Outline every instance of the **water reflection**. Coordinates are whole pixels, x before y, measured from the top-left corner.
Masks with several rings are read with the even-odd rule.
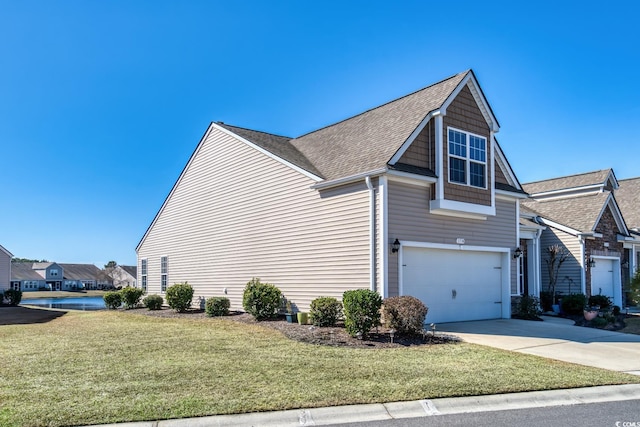
[[[67,309],[86,311],[99,310],[107,309],[106,308],[104,301],[102,297],[67,297],[63,298],[48,298],[22,299],[21,305],[29,305],[46,308]]]

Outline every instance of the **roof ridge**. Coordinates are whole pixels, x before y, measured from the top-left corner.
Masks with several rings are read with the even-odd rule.
[[[610,171],[613,169],[610,168],[606,169],[602,169],[586,172],[562,176],[535,181],[524,183],[521,185],[527,185],[550,181],[567,178],[580,176],[606,171]]]
[[[466,74],[472,71],[471,69],[467,69],[467,70],[450,76],[435,83],[429,85],[397,98],[391,100],[366,110],[362,112],[346,118],[337,122],[330,124],[314,130],[293,138],[295,140],[312,134],[331,127],[338,125],[347,121],[384,107],[392,103],[403,99],[413,95],[437,85],[441,84],[458,76],[462,74]]]
[[[291,140],[295,138],[293,138],[288,136],[280,135],[264,131],[253,129],[243,127],[229,124],[221,121],[217,121],[219,122],[213,122],[215,123],[222,126],[227,126],[235,128],[264,134],[267,135],[274,136],[280,138],[285,138]]]

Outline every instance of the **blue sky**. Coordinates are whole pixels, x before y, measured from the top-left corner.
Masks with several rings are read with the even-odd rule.
[[[640,58],[637,16],[640,8],[630,1],[599,4],[534,1],[530,2],[226,1],[0,1],[0,178],[0,244],[19,257],[42,258],[60,262],[136,264],[135,248],[211,120],[294,137],[335,122],[411,92],[472,67],[501,125],[498,139],[521,182],[612,167],[619,179],[639,176],[637,154],[640,138],[640,89],[634,77]]]

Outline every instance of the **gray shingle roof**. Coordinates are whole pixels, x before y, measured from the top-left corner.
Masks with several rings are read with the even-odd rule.
[[[69,280],[101,280],[105,278],[104,273],[99,268],[92,264],[58,264],[63,268],[64,272],[64,279]]]
[[[218,125],[249,141],[257,145],[273,154],[317,176],[322,178],[321,174],[309,160],[295,147],[290,142],[292,138],[272,134],[229,125],[218,121]]]
[[[563,189],[576,188],[592,185],[604,184],[612,169],[606,169],[580,174],[567,176],[529,183],[523,184],[522,186],[525,191],[530,194],[534,194]]]
[[[451,93],[470,71],[466,71],[420,90],[340,122],[315,131],[294,139],[291,142],[320,172],[325,179],[332,180],[385,167],[396,152],[429,113],[441,107]]]
[[[12,262],[11,267],[11,280],[44,280],[44,278],[40,275],[32,268],[34,264],[31,262]]]
[[[129,274],[134,277],[137,277],[137,266],[130,266],[120,265],[121,268]]]
[[[632,179],[619,180],[619,187],[615,193],[615,197],[622,214],[629,228],[636,229],[640,228],[640,178],[632,178]]]
[[[521,206],[542,217],[584,233],[593,232],[596,225],[596,222],[610,193],[608,192],[602,192],[588,195],[547,200],[540,200],[538,201],[531,199],[521,201]]]

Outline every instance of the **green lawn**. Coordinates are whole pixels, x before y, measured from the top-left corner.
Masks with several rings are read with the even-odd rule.
[[[373,350],[316,346],[290,341],[276,331],[256,325],[248,325],[223,319],[164,319],[123,312],[102,311],[98,312],[72,312],[45,324],[0,326],[0,426],[55,426],[160,419],[320,406],[407,400],[639,382],[639,377],[575,365],[463,343],[421,347]]]

